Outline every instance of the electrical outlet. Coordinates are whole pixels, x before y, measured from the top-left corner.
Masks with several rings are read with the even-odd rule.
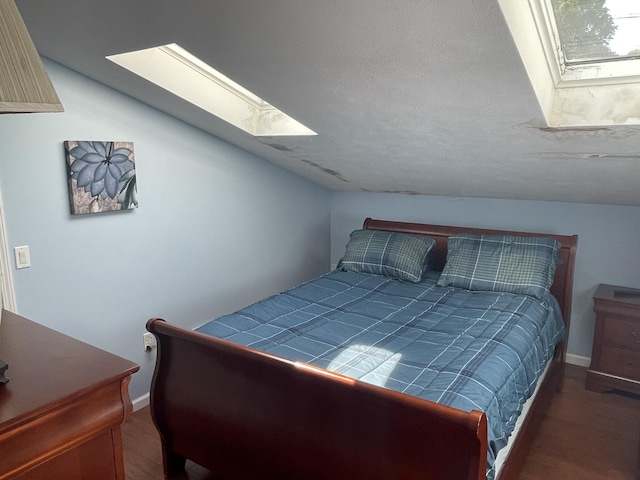
[[[143,334],[143,343],[144,349],[145,351],[149,351],[156,347],[157,345],[155,336],[151,333],[147,332]]]

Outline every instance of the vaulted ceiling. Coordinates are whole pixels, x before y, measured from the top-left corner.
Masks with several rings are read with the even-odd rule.
[[[271,0],[16,0],[38,51],[44,56],[324,186],[338,190],[640,205],[640,126],[615,125],[559,129],[548,127],[497,0],[483,2],[420,0]],[[105,56],[175,42],[319,134],[311,137],[253,137],[106,60]]]

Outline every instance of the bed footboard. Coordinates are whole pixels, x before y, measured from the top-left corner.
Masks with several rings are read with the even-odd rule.
[[[162,440],[166,479],[180,473],[188,458],[226,479],[254,478],[331,479],[335,478],[472,480],[485,479],[487,444],[487,423],[483,413],[476,411],[468,413],[358,381],[314,367],[289,361],[169,324],[160,319],[151,319],[146,326],[158,339],[157,362],[151,388],[151,413]]]

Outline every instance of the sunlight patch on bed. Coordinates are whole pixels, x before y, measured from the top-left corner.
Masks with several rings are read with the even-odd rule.
[[[390,375],[403,355],[396,353],[377,347],[365,345],[351,345],[340,352],[336,358],[330,363],[327,369],[377,386],[384,386]]]

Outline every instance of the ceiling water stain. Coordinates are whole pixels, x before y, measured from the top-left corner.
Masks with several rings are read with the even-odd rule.
[[[538,158],[542,160],[619,160],[640,160],[640,154],[597,153],[575,152],[536,152],[527,154],[528,157]]]
[[[350,181],[343,177],[340,173],[335,170],[324,167],[306,159],[300,159],[300,161],[310,166],[320,170],[325,173],[332,176],[337,178],[346,183]],[[278,143],[274,143],[267,141],[261,141],[261,143],[282,152],[292,152],[295,150],[285,145]]]
[[[611,128],[603,127],[537,127],[540,131],[548,133],[580,133],[603,132],[607,132],[611,131]]]
[[[383,190],[382,193],[398,194],[405,195],[423,195],[419,192],[408,190]]]
[[[623,139],[633,136],[640,135],[640,127],[636,126],[595,126],[573,127],[550,127],[540,122],[540,120],[533,119],[531,121],[515,125],[513,128],[517,130],[529,130],[539,132],[545,136],[553,137],[556,140],[565,140],[579,138],[594,138]]]
[[[293,151],[292,148],[288,147],[288,146],[277,143],[261,142],[262,143],[275,149],[280,151],[284,151],[288,152]]]
[[[309,160],[305,159],[300,159],[300,161],[308,165],[318,169],[329,175],[333,176],[346,183],[350,183],[348,182],[350,181],[345,178],[338,172],[332,169],[327,168],[319,165]]]

